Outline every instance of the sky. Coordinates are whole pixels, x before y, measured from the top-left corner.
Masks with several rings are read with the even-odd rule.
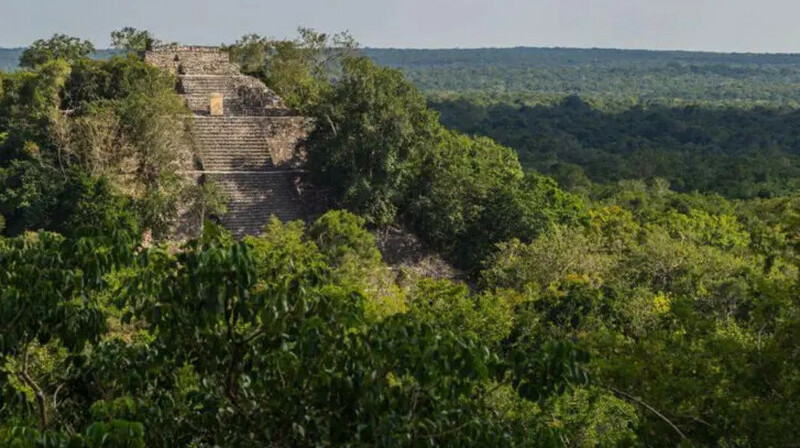
[[[149,29],[161,40],[200,45],[231,43],[244,34],[253,32],[273,38],[293,38],[298,25],[324,32],[350,31],[363,46],[407,48],[457,48],[533,46],[540,47],[583,47],[693,50],[735,52],[800,52],[800,1],[794,0],[281,0],[0,0],[0,47],[18,47],[58,32],[90,39],[99,49],[110,45],[110,31],[126,26]]]

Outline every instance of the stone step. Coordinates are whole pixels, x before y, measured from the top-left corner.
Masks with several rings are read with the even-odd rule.
[[[254,171],[274,169],[274,166],[268,158],[256,156],[249,156],[234,155],[229,157],[207,158],[202,159],[201,165],[204,170],[213,171],[235,171],[239,170]]]
[[[225,114],[240,115],[274,115],[285,114],[284,110],[287,109],[282,100],[261,81],[252,77],[241,75],[184,75],[179,77],[178,92],[183,94],[190,109],[204,112],[208,110],[208,102],[211,94],[221,94],[227,103]],[[279,109],[278,113],[264,111],[264,109]]]
[[[212,125],[222,123],[259,123],[274,124],[282,126],[295,122],[300,123],[308,122],[308,119],[304,117],[294,116],[285,116],[267,117],[257,116],[253,117],[243,116],[195,116],[195,123],[202,125]]]
[[[181,94],[186,104],[189,109],[196,113],[201,112],[199,113],[209,114],[210,99],[211,95],[201,94]]]
[[[249,84],[253,78],[243,76],[226,76],[204,75],[184,75],[179,77],[179,82],[178,89],[180,93],[192,95],[207,95],[213,93],[218,93],[232,97],[238,97],[238,90],[241,86]]]
[[[203,167],[208,170],[263,169],[273,168],[276,162],[281,165],[295,163],[298,142],[308,122],[301,117],[253,117],[195,116],[193,126],[193,132]]]
[[[223,103],[224,116],[255,117],[297,117],[297,112],[293,109],[281,107],[266,107],[259,105],[248,104],[237,98],[224,98]],[[204,116],[209,116],[210,97],[202,95],[195,96],[191,95],[182,95],[185,99],[187,106],[195,115]]]
[[[228,213],[220,218],[221,223],[232,232],[235,237],[240,238],[246,235],[255,235],[261,233],[273,214],[283,221],[302,219],[305,215],[305,207],[297,187],[301,174],[294,171],[272,171],[268,172],[225,173],[207,174],[209,180],[217,184],[228,198]]]

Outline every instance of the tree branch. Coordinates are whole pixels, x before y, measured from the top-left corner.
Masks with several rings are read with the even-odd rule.
[[[633,401],[641,405],[656,415],[665,422],[680,436],[682,440],[688,440],[685,434],[671,421],[665,416],[657,410],[648,404],[637,398],[629,394],[612,387],[608,387],[606,388],[618,395]]]
[[[49,423],[44,393],[41,388],[30,376],[28,372],[29,358],[30,353],[26,345],[22,369],[19,374],[21,380],[33,390],[39,413],[40,428],[43,432],[47,427]]]

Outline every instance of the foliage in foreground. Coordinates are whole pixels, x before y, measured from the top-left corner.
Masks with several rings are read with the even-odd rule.
[[[273,222],[264,235],[237,244],[210,229],[202,240],[190,242],[176,254],[158,246],[134,255],[124,241],[105,246],[93,239],[68,240],[45,232],[1,241],[0,272],[8,280],[0,290],[4,305],[0,326],[12,329],[4,334],[0,441],[11,446],[87,446],[305,446],[310,444],[403,446],[479,444],[497,446],[558,445],[563,431],[548,422],[552,399],[583,385],[584,356],[567,341],[553,340],[543,344],[498,344],[511,331],[499,318],[491,339],[481,338],[481,311],[498,307],[498,297],[473,297],[457,286],[416,286],[410,311],[371,316],[365,304],[381,298],[337,280],[330,253],[345,253],[371,243],[357,230],[323,249],[305,235],[302,225]],[[462,332],[447,321],[431,320],[426,298],[435,296],[454,318],[473,326],[477,332]],[[347,216],[335,212],[315,224],[315,233],[334,231]],[[29,332],[35,320],[46,323],[38,334]],[[508,314],[507,304],[496,311]]]

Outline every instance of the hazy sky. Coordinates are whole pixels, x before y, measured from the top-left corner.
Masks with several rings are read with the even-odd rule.
[[[127,25],[152,30],[160,39],[195,44],[230,43],[243,34],[253,32],[274,37],[292,37],[298,25],[329,32],[349,30],[363,45],[377,47],[451,47],[532,46],[595,47],[771,52],[800,52],[800,0],[379,0],[0,0],[0,47],[23,46],[37,39],[59,32],[91,39],[98,48],[108,46],[110,31]]]

